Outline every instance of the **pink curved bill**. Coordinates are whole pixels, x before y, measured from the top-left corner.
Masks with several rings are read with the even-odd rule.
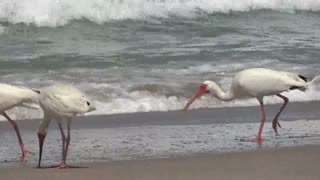
[[[199,97],[208,92],[207,90],[203,88],[199,88],[199,90],[193,94],[193,95],[190,99],[189,101],[185,106],[183,110],[183,111],[185,114],[187,110],[192,103]]]

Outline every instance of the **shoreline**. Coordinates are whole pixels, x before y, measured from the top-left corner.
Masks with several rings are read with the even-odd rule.
[[[229,107],[231,108],[201,109],[189,111],[185,119],[181,118],[181,111],[163,112],[154,112],[108,115],[80,117],[72,123],[70,153],[68,157],[70,163],[87,162],[109,162],[122,160],[151,159],[177,157],[188,157],[201,154],[222,154],[238,152],[248,152],[257,151],[257,146],[249,140],[256,136],[260,121],[259,107]],[[279,147],[295,147],[320,144],[320,135],[317,127],[320,127],[320,114],[318,110],[320,102],[307,102],[302,103],[291,103],[281,117],[280,122],[283,128],[279,129],[280,137],[275,137],[270,121],[281,106],[280,104],[266,106],[267,120],[263,135],[265,140],[260,149],[271,149]],[[20,150],[17,143],[17,139],[11,126],[8,122],[2,121],[0,125],[0,167],[19,167],[18,160],[20,156]],[[44,149],[43,164],[47,165],[59,162],[61,155],[61,148],[60,133],[54,120],[49,127]],[[28,157],[29,164],[37,164],[38,140],[36,134],[36,130],[39,124],[39,120],[24,120],[18,122],[26,148],[37,155]]]
[[[92,178],[95,179],[111,179],[124,180],[128,179],[133,180],[157,180],[164,179],[171,180],[182,179],[186,180],[203,179],[228,179],[251,180],[257,179],[261,180],[268,179],[275,179],[290,180],[299,179],[317,180],[320,176],[320,172],[318,168],[320,164],[320,146],[306,146],[302,147],[278,148],[270,150],[265,150],[250,152],[243,152],[222,154],[210,155],[203,155],[184,158],[153,159],[151,160],[139,160],[121,161],[101,163],[86,163],[80,165],[88,166],[88,168],[59,170],[55,169],[39,169],[31,167],[5,168],[0,168],[1,179],[6,180],[18,180],[22,179],[29,180],[41,180],[48,179],[53,180],[57,179],[62,180],[66,179],[71,180],[79,180]]]
[[[197,109],[189,110],[185,116],[181,116],[181,110],[169,111],[140,112],[130,113],[108,114],[100,115],[78,116],[72,125],[75,128],[109,128],[126,127],[149,126],[187,125],[212,124],[244,123],[252,123],[260,122],[260,109],[256,106],[238,106],[236,107],[201,108]],[[297,118],[304,119],[318,119],[320,116],[320,112],[318,108],[320,105],[320,101],[311,101],[307,102],[289,102],[285,111],[281,114],[280,119],[284,121],[290,121],[297,120]],[[17,120],[19,127],[24,130],[35,130],[40,122],[40,119],[26,119],[24,120]],[[272,117],[273,118],[281,106],[281,104],[269,104],[264,106],[267,113],[267,123]],[[11,130],[11,128],[7,121],[0,121],[0,131]],[[239,122],[239,113],[241,115],[241,119]],[[52,123],[55,129],[56,128],[55,123]],[[52,125],[48,128],[51,129]]]

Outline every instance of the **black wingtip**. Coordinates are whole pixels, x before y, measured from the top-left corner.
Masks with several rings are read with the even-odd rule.
[[[40,90],[33,89],[31,90],[39,94],[41,93]]]
[[[293,86],[288,89],[292,90],[299,89],[299,87],[295,86]]]
[[[305,76],[299,75],[298,74],[299,78],[300,78],[306,82],[307,82],[307,78]]]

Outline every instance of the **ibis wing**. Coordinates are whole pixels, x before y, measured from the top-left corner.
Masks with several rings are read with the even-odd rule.
[[[72,95],[54,95],[56,96],[57,104],[59,104],[59,111],[62,111],[66,113],[73,113],[77,114],[78,113],[82,113],[86,112],[86,104],[82,98],[83,97],[80,97]]]

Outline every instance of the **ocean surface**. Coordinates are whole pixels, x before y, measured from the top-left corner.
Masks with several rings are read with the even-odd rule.
[[[308,145],[318,145],[320,141],[319,127],[320,73],[320,0],[118,0],[0,0],[0,82],[26,86],[39,89],[54,83],[71,83],[83,90],[92,98],[98,109],[72,124],[72,136],[69,159],[72,163],[189,156],[195,154],[237,152],[282,147]],[[222,102],[209,95],[204,96],[193,104],[192,108],[211,108],[189,111],[186,121],[182,121],[178,110],[182,108],[203,80],[214,80],[226,90],[237,72],[248,68],[261,67],[296,72],[308,77],[311,82],[308,92],[295,91],[282,93],[290,98],[291,103],[280,118],[282,126],[276,138],[269,122],[278,110],[280,105],[267,106],[267,122],[263,134],[265,140],[261,148],[248,140],[255,136],[259,126],[260,112],[258,107],[245,107],[259,105],[255,99],[239,100],[228,102]],[[9,123],[0,121],[0,167],[17,166],[20,155],[17,139]],[[52,123],[46,140],[43,159],[45,164],[58,163],[61,156],[61,145],[60,136],[56,124]],[[38,143],[36,135],[38,120],[18,121],[26,147],[37,154]],[[11,117],[18,120],[40,118],[43,113],[39,110],[32,110],[17,108],[9,112]],[[274,97],[267,97],[266,104],[281,103],[281,99]],[[37,155],[29,157],[29,165],[34,166],[37,160]],[[163,112],[140,113],[150,111],[165,111]]]
[[[84,0],[0,0],[0,82],[9,83],[37,88],[41,88],[56,82],[71,83],[80,88],[93,98],[98,110],[91,114],[105,114],[154,111],[164,111],[181,109],[202,81],[209,79],[217,82],[225,89],[227,89],[235,73],[246,68],[261,67],[300,73],[311,79],[320,74],[320,0],[314,0],[193,0]],[[255,99],[229,102],[221,102],[206,95],[194,104],[192,108],[207,107],[244,106],[258,105]],[[315,80],[306,93],[295,91],[285,94],[293,101],[303,101],[320,100],[319,82]],[[20,109],[11,111],[11,116],[16,119],[40,118],[42,112]],[[269,97],[266,103],[277,103],[282,101],[274,97]]]

